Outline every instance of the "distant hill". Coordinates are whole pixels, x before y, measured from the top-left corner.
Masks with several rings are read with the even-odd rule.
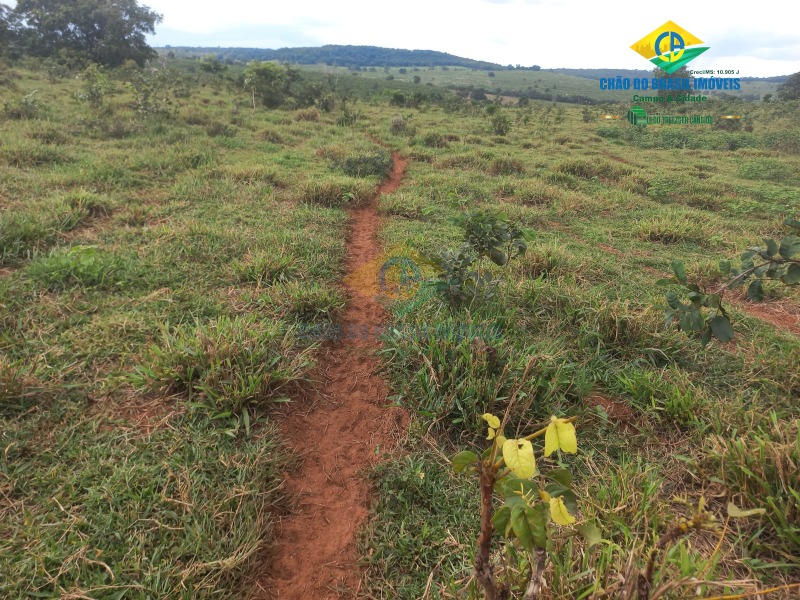
[[[248,62],[254,60],[269,61],[273,60],[301,64],[324,64],[349,67],[462,67],[483,70],[498,70],[506,67],[493,63],[469,59],[437,51],[396,49],[368,46],[340,45],[326,45],[319,47],[283,48],[279,49],[190,47],[171,47],[159,48],[161,52],[172,51],[177,57],[197,56],[212,54],[223,60]]]

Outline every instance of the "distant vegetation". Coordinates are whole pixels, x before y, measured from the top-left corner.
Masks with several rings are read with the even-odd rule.
[[[343,45],[326,45],[319,47],[312,47],[272,49],[246,48],[178,47],[167,47],[165,50],[174,52],[177,57],[187,56],[213,54],[220,60],[226,60],[247,62],[256,60],[261,61],[270,61],[274,60],[302,64],[324,64],[351,67],[362,67],[379,66],[400,67],[457,66],[482,70],[503,69],[498,64],[464,58],[441,52],[426,50],[393,49],[371,46]]]

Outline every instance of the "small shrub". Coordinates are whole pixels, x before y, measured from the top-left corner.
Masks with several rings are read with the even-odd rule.
[[[447,146],[447,142],[443,135],[435,132],[432,132],[425,135],[421,140],[422,145],[431,148],[443,148]]]
[[[235,136],[237,131],[235,127],[218,121],[212,121],[206,128],[206,132],[209,137],[231,137]]]
[[[523,162],[519,159],[508,157],[504,157],[493,160],[490,166],[489,170],[492,175],[521,175],[525,173],[525,167]]]
[[[249,256],[243,261],[234,266],[234,270],[238,280],[243,283],[255,283],[259,285],[271,285],[288,282],[302,275],[291,257],[271,254],[260,254],[253,256]]]
[[[26,120],[38,118],[41,114],[43,107],[36,96],[37,90],[34,91],[20,98],[12,100],[7,100],[3,102],[3,114],[5,118],[15,120]]]
[[[406,120],[401,116],[396,116],[392,118],[390,129],[391,133],[395,135],[406,135],[411,133],[411,131]]]
[[[511,121],[505,113],[498,112],[491,116],[491,128],[494,134],[498,136],[505,136],[511,131]]]
[[[741,164],[738,170],[740,177],[751,180],[757,180],[782,181],[789,177],[790,173],[789,169],[782,163],[773,159],[763,158],[758,160]]]
[[[294,116],[294,120],[297,121],[315,122],[319,121],[321,115],[320,111],[316,108],[308,108],[306,109],[302,109],[295,111]]]
[[[348,157],[334,166],[340,170],[345,174],[352,177],[363,177],[374,176],[382,178],[386,177],[392,169],[393,163],[391,156],[386,151],[380,151],[373,154],[354,156]]]
[[[341,206],[350,205],[355,206],[365,203],[374,190],[369,184],[350,178],[332,178],[318,179],[306,183],[301,190],[301,199],[306,202],[323,206]]]

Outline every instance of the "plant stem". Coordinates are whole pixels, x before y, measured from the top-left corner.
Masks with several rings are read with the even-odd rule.
[[[525,593],[524,600],[537,600],[540,596],[544,581],[543,576],[546,560],[546,551],[540,548],[534,548],[534,557],[531,580]]]
[[[490,557],[491,543],[494,530],[491,520],[492,516],[492,503],[494,491],[495,473],[490,463],[481,461],[478,468],[480,477],[481,495],[481,527],[478,542],[478,551],[474,566],[476,579],[484,589],[486,600],[497,600],[499,595]]]

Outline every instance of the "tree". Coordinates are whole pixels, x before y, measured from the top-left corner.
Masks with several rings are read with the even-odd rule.
[[[263,62],[250,65],[244,75],[244,88],[251,92],[255,106],[256,99],[260,100],[263,105],[268,108],[278,108],[290,97],[290,85],[299,78],[299,73],[296,69],[289,67],[282,67],[272,62]]]
[[[111,67],[119,66],[129,59],[142,66],[146,60],[155,58],[156,53],[146,42],[145,35],[154,33],[155,24],[161,22],[162,16],[148,7],[139,5],[136,0],[19,0],[13,13],[21,22],[20,32],[27,50],[31,55],[46,56],[55,56],[63,52],[78,53],[88,60]]]
[[[779,99],[784,101],[800,99],[800,71],[788,77],[786,81],[777,88],[777,95]]]
[[[0,4],[0,56],[6,53],[11,46],[15,36],[15,20],[13,12],[11,8],[1,3]]]

